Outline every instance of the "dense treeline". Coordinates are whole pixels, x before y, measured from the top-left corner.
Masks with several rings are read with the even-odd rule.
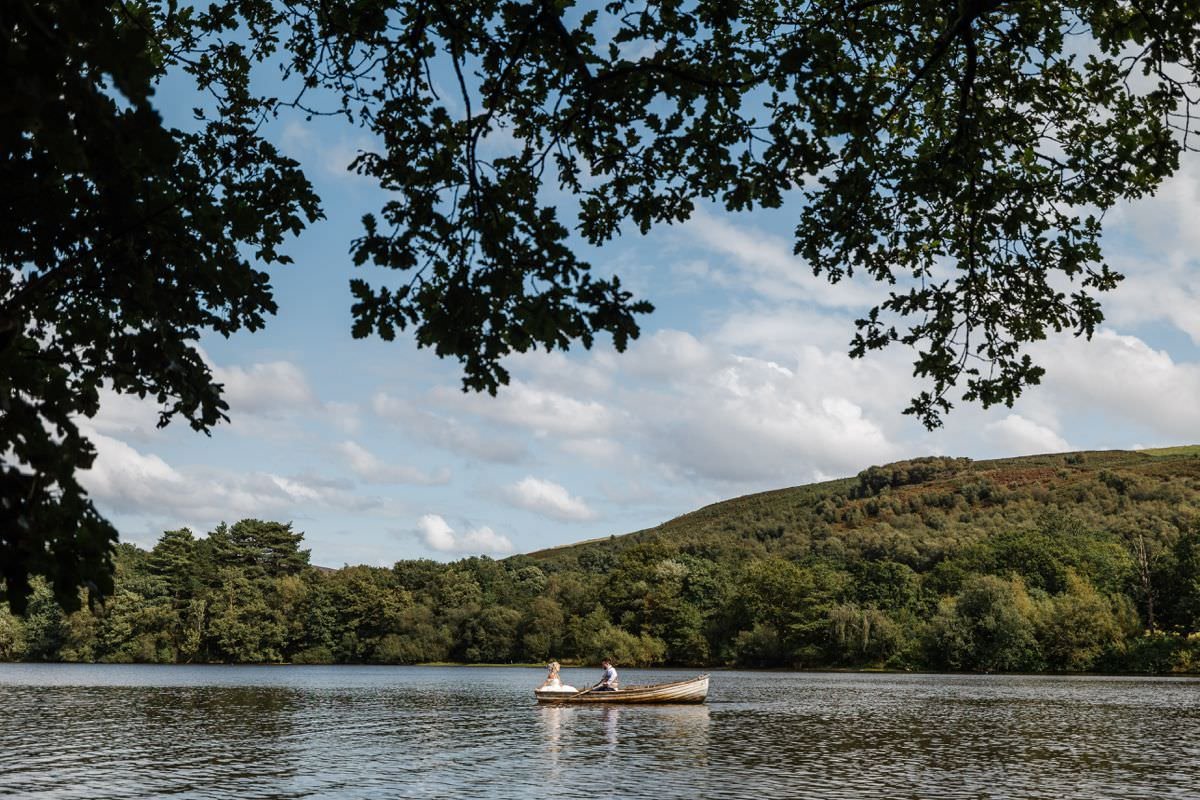
[[[43,583],[38,585],[23,619],[0,611],[0,659],[89,661],[358,663],[595,661],[608,654],[620,663],[1024,671],[1200,671],[1200,458],[1184,454],[1092,453],[973,463],[966,459],[922,459],[865,470],[857,478],[746,497],[709,507],[648,531],[497,561],[482,556],[446,564],[425,560],[399,561],[391,569],[360,566],[329,570],[311,566],[300,533],[280,523],[247,519],[197,538],[188,530],[167,531],[150,552],[122,544],[117,555],[117,591],[100,607],[64,615]]]

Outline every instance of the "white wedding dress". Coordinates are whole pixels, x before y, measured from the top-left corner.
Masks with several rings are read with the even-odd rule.
[[[563,684],[558,677],[554,677],[545,685],[539,688],[538,691],[545,692],[577,693],[578,690],[574,687]]]

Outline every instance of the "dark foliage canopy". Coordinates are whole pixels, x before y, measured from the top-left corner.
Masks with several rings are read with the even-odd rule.
[[[187,62],[167,49],[192,47],[192,26],[176,26],[142,4],[16,1],[0,7],[0,246],[0,539],[0,567],[11,604],[22,608],[31,572],[50,575],[61,603],[78,606],[78,585],[104,595],[111,587],[110,549],[117,536],[77,483],[77,471],[90,467],[96,454],[78,422],[97,413],[101,388],[152,397],[161,405],[160,425],[178,416],[202,432],[222,419],[227,407],[195,345],[201,333],[258,329],[275,309],[267,274],[254,266],[289,261],[278,249],[286,236],[319,216],[317,200],[297,166],[256,133],[271,104],[248,93],[249,60],[228,47],[222,57]],[[167,127],[151,103],[154,86],[168,68],[183,68],[213,92],[213,112],[187,131]]]
[[[1008,403],[1043,374],[1024,349],[1054,331],[1090,335],[1102,317],[1096,295],[1119,282],[1100,252],[1101,219],[1116,202],[1148,194],[1176,169],[1188,139],[1198,74],[1200,7],[1182,0],[1146,5],[1125,0],[964,0],[950,4],[925,0],[671,0],[577,5],[563,0],[226,0],[194,5],[168,0],[13,0],[0,10],[0,367],[0,559],[8,600],[21,608],[31,572],[50,575],[60,601],[74,603],[76,586],[108,591],[113,532],[76,481],[95,456],[78,422],[96,413],[101,388],[156,398],[165,424],[178,415],[202,432],[223,418],[225,404],[194,344],[200,335],[258,328],[274,307],[264,266],[286,262],[282,241],[320,216],[318,201],[299,168],[262,137],[262,124],[278,113],[333,114],[376,134],[381,145],[353,163],[391,196],[350,245],[354,263],[400,270],[407,280],[387,286],[352,280],[356,337],[412,329],[419,344],[463,362],[465,388],[494,391],[508,379],[501,360],[512,351],[568,346],[607,331],[622,350],[650,305],[589,268],[578,246],[688,218],[700,201],[738,210],[778,207],[794,195],[803,205],[794,248],[814,272],[835,282],[860,272],[885,287],[849,342],[855,357],[898,341],[915,351],[914,369],[928,384],[906,409],[928,426],[938,425],[956,386],[968,402]],[[207,99],[186,130],[168,126],[155,109],[152,93],[165,75],[188,76]],[[282,79],[251,80],[263,70],[282,70]]]

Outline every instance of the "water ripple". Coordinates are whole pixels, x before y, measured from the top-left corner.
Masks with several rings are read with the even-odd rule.
[[[1064,800],[1071,799],[1170,800],[1200,796],[1200,681],[753,673],[716,673],[709,705],[700,706],[622,707],[538,707],[529,692],[541,677],[535,670],[448,668],[245,668],[0,665],[0,796],[25,799],[196,798],[503,798],[797,798],[801,800]],[[631,683],[676,679],[684,673],[627,671]]]

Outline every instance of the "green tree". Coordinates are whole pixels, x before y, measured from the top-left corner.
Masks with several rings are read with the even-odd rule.
[[[776,665],[815,665],[821,663],[827,638],[828,614],[845,593],[847,578],[845,574],[822,563],[807,567],[774,557],[749,563],[738,581],[740,589],[737,604],[740,608],[741,629],[755,632],[747,641],[753,643],[757,657],[766,652],[758,643],[779,642],[781,660]]]
[[[59,661],[61,647],[68,636],[65,615],[52,590],[44,580],[37,578],[31,582],[31,594],[29,603],[23,618],[24,638],[24,657],[33,661]]]
[[[250,579],[241,571],[233,567],[223,567],[218,574],[218,585],[208,610],[209,618],[206,628],[207,648],[213,659],[234,663],[278,662],[282,660],[287,637],[287,629],[262,582]]]
[[[900,626],[885,613],[876,608],[864,608],[851,604],[843,604],[830,609],[827,615],[830,659],[835,663],[857,665],[872,663],[883,663],[899,650],[903,642],[903,636]]]
[[[448,660],[454,644],[452,633],[438,618],[433,609],[423,604],[415,604],[404,609],[400,614],[400,632],[397,636],[398,641],[402,646],[397,652],[394,661],[401,663],[439,662]]]
[[[201,12],[169,3],[66,1],[5,3],[0,11],[0,83],[7,87],[0,110],[0,337],[0,559],[1,591],[17,611],[25,607],[31,572],[47,575],[62,606],[77,608],[79,585],[100,596],[112,591],[110,550],[117,534],[96,510],[75,477],[96,458],[77,421],[97,414],[102,387],[157,400],[161,425],[179,416],[200,431],[224,419],[227,407],[195,343],[201,334],[256,330],[275,309],[267,274],[257,267],[289,261],[279,249],[285,237],[319,216],[318,201],[296,164],[258,134],[273,103],[250,93],[250,66],[274,49],[266,40],[244,43],[220,36],[234,7]],[[156,86],[169,71],[187,73],[213,102],[188,131],[166,126],[153,102]]]
[[[535,597],[529,603],[521,620],[518,633],[520,640],[520,659],[530,661],[546,661],[559,657],[564,635],[565,614],[560,604],[551,597]]]
[[[292,531],[291,523],[267,522],[255,519],[244,519],[231,526],[221,525],[209,535],[208,541],[215,564],[219,567],[235,567],[244,571],[250,578],[265,577],[276,578],[281,576],[298,574],[309,566],[309,551],[300,549],[304,533]]]
[[[612,623],[604,609],[598,605],[586,616],[573,618],[568,621],[566,638],[570,655],[587,663],[597,664],[606,657],[619,664],[631,666],[648,666],[660,663],[664,660],[666,647],[663,642],[648,634],[633,634]]]
[[[162,578],[170,595],[178,601],[185,601],[193,596],[199,589],[202,575],[198,559],[198,550],[197,541],[189,528],[166,531],[161,535],[147,558],[147,567],[149,572]]]
[[[1172,549],[1170,566],[1164,581],[1169,587],[1169,603],[1163,614],[1165,620],[1181,631],[1189,633],[1200,631],[1200,523],[1193,523],[1190,527],[1181,532]]]
[[[25,655],[26,645],[24,624],[21,619],[13,615],[5,605],[0,604],[0,662],[18,661]]]
[[[439,575],[447,569],[446,565],[427,559],[400,560],[393,565],[393,572],[400,586],[415,594],[429,594],[434,586]]]
[[[455,655],[468,662],[505,663],[513,660],[521,614],[515,609],[497,605],[487,605],[462,621],[457,632],[458,643]]]
[[[325,585],[329,602],[337,616],[337,643],[335,652],[341,661],[360,661],[372,659],[380,643],[385,637],[402,633],[406,611],[413,603],[412,595],[399,585],[392,570],[366,566],[345,567],[332,575]],[[390,655],[377,660],[395,660]]]
[[[194,655],[196,646],[181,629],[185,629],[185,621],[181,620],[170,597],[149,598],[128,590],[119,584],[116,593],[105,602],[96,622],[95,660],[116,663],[174,663],[184,654]]]
[[[1043,662],[1036,638],[1033,620],[1035,611],[1023,584],[1019,579],[1006,580],[993,576],[976,576],[967,581],[959,595],[952,601],[943,602],[931,623],[929,633],[929,660],[936,666],[958,670],[985,671],[1017,671],[1039,669]]]
[[[1081,672],[1091,669],[1105,651],[1121,643],[1123,636],[1119,620],[1113,609],[1113,604],[1084,579],[1071,572],[1067,576],[1064,591],[1042,602],[1036,615],[1037,636],[1042,654],[1051,668],[1068,671]]]
[[[857,601],[863,604],[888,609],[899,610],[911,608],[920,602],[919,582],[918,577],[912,568],[904,564],[888,560],[879,561],[865,560],[855,564],[850,570],[853,581],[853,592]]]

